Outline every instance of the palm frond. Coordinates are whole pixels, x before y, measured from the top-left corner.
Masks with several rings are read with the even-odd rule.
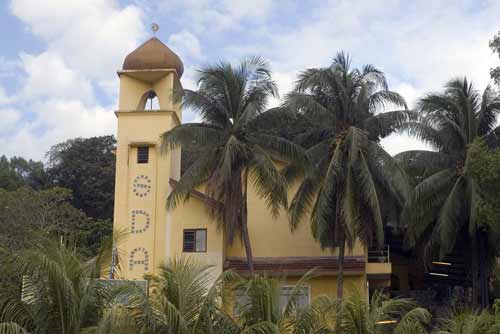
[[[395,111],[385,112],[377,114],[373,116],[369,117],[362,122],[361,127],[369,133],[371,139],[376,140],[387,137],[389,135],[404,128],[409,122],[414,121],[418,117],[416,113],[412,111],[408,110],[397,110]]]
[[[167,208],[175,208],[181,200],[186,200],[190,198],[190,194],[194,190],[209,178],[215,167],[217,160],[213,158],[218,154],[210,149],[200,154],[197,159],[183,174],[167,198],[167,202],[166,204]]]
[[[456,176],[454,170],[447,169],[438,172],[430,176],[420,183],[416,187],[406,204],[401,215],[401,220],[407,224],[408,228],[405,238],[405,242],[409,247],[413,247],[428,230],[438,215],[440,209],[449,194],[449,190],[453,187],[454,181]]]
[[[167,152],[183,146],[187,147],[196,145],[205,146],[212,146],[221,145],[224,138],[223,134],[220,128],[219,128],[202,123],[184,123],[186,124],[181,124],[162,134],[162,151]]]
[[[25,329],[14,322],[3,322],[5,323],[0,323],[0,334],[28,334],[29,332],[25,330]]]
[[[455,158],[449,154],[442,152],[419,150],[408,151],[402,152],[394,156],[394,159],[405,169],[418,175],[426,176],[437,171],[448,168],[453,167],[456,162],[456,158]]]
[[[285,180],[272,160],[271,156],[263,149],[259,146],[255,145],[252,150],[253,152],[253,158],[250,165],[251,169],[251,174],[250,174],[255,189],[259,197],[264,199],[273,216],[278,217],[280,208],[287,206],[287,188]]]
[[[369,207],[371,212],[371,216],[373,220],[373,228],[377,244],[380,249],[384,243],[384,225],[382,217],[380,201],[377,192],[374,181],[363,153],[361,153],[361,157],[362,161],[359,165],[358,175],[362,191],[362,195],[366,201]],[[371,236],[366,236],[369,242]]]
[[[458,234],[461,228],[461,224],[464,222],[462,209],[464,201],[464,194],[466,185],[466,181],[463,177],[459,177],[456,181],[441,209],[439,215],[437,222],[437,226],[441,251],[441,257],[442,257],[451,251],[453,247]]]

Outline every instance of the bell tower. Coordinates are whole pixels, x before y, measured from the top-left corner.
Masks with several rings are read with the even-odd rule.
[[[122,69],[117,72],[120,80],[119,107],[115,113],[118,121],[116,158],[116,176],[114,218],[114,232],[120,235],[117,246],[121,279],[142,279],[145,274],[153,274],[159,264],[169,256],[169,244],[171,229],[171,218],[165,207],[166,197],[170,190],[169,178],[179,179],[180,173],[180,151],[161,153],[161,134],[181,123],[182,115],[180,103],[176,97],[176,92],[182,89],[180,78],[183,73],[183,63],[179,57],[157,38],[153,37],[140,46],[126,57]]]

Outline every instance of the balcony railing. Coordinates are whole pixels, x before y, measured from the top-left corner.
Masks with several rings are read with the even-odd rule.
[[[383,245],[385,246],[381,249],[369,249],[368,252],[368,262],[371,263],[389,263],[390,261],[390,249],[389,245]]]

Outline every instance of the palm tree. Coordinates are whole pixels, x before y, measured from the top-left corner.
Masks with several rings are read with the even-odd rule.
[[[228,63],[222,63],[206,67],[198,72],[198,91],[184,90],[183,106],[197,111],[201,116],[203,122],[182,124],[163,134],[163,146],[167,149],[183,148],[188,149],[196,147],[197,158],[183,174],[168,198],[167,206],[173,208],[183,199],[189,198],[191,191],[202,184],[206,184],[206,194],[219,203],[211,208],[211,212],[223,226],[227,240],[231,244],[236,236],[240,237],[245,247],[250,272],[253,272],[253,258],[247,220],[247,203],[248,181],[252,182],[259,197],[264,199],[274,216],[278,215],[280,207],[287,205],[287,190],[286,185],[273,160],[273,153],[292,161],[301,161],[301,150],[290,142],[279,137],[260,131],[259,123],[269,98],[277,95],[276,83],[271,79],[271,74],[268,64],[260,58],[249,58],[236,67]]]
[[[198,334],[239,333],[239,327],[230,316],[225,313],[222,305],[223,289],[239,279],[236,275],[229,271],[224,273],[217,278],[211,275],[212,266],[202,266],[190,258],[172,258],[160,266],[158,275],[149,278],[151,283],[149,294],[141,288],[129,284],[114,294],[114,298],[108,298],[107,310],[99,323],[96,333],[135,333]]]
[[[365,299],[358,294],[355,294],[343,301],[343,305],[338,326],[340,333],[351,334],[375,334],[384,333],[407,334],[424,334],[428,333],[428,325],[430,324],[431,316],[429,312],[423,308],[417,307],[410,299],[390,299],[385,297],[382,292],[378,291],[373,294],[370,304]]]
[[[286,334],[311,333],[311,334],[332,333],[334,323],[333,319],[335,314],[336,306],[336,301],[326,296],[317,297],[310,305],[299,305],[299,299],[312,275],[312,271],[303,276],[292,289],[286,300],[281,300],[281,290],[284,280],[276,277],[255,276],[245,279],[239,284],[235,286],[235,291],[241,298],[236,306],[236,310],[241,333]]]
[[[452,251],[458,240],[466,241],[472,252],[472,270],[474,298],[474,304],[477,304],[477,294],[481,296],[481,307],[488,306],[488,260],[492,259],[491,249],[497,249],[496,245],[492,245],[496,239],[492,230],[478,224],[477,217],[477,208],[481,195],[480,189],[468,170],[469,156],[469,148],[475,139],[481,138],[493,144],[496,140],[495,130],[496,118],[500,110],[500,97],[491,87],[487,87],[482,94],[475,90],[467,78],[450,80],[446,85],[443,93],[432,93],[425,96],[418,102],[417,108],[420,118],[405,124],[410,133],[433,147],[434,151],[410,151],[399,154],[395,157],[403,166],[420,176],[421,182],[416,186],[403,212],[403,221],[408,223],[407,243],[411,247],[422,241],[427,243],[426,251],[428,256],[444,256]]]
[[[441,334],[481,334],[488,333],[495,334],[500,332],[500,320],[492,314],[485,310],[480,313],[468,311],[464,311],[459,313],[453,314],[447,319],[444,319],[441,330],[436,333]]]
[[[330,67],[309,69],[300,74],[294,91],[287,96],[286,106],[308,120],[310,125],[297,139],[303,145],[308,148],[307,155],[313,167],[303,180],[289,207],[291,228],[295,229],[307,214],[311,213],[311,223],[313,234],[324,247],[338,246],[338,298],[343,299],[343,267],[346,242],[351,250],[357,238],[369,246],[374,239],[379,248],[384,244],[384,220],[396,219],[409,191],[405,176],[390,156],[379,144],[379,139],[395,131],[401,123],[408,120],[411,114],[407,111],[404,99],[398,94],[389,90],[383,73],[371,65],[366,65],[361,69],[351,69],[349,56],[341,52],[335,57]],[[291,165],[285,172],[287,179],[292,180],[303,176],[301,169]],[[379,112],[389,105],[405,109],[383,113]]]
[[[34,242],[33,247],[16,255],[13,260],[13,266],[16,273],[23,278],[22,295],[8,291],[0,291],[0,334],[29,333],[37,333],[76,334],[93,327],[100,316],[100,311],[97,301],[100,297],[96,281],[102,274],[111,256],[111,250],[110,243],[106,242],[106,246],[102,248],[97,257],[88,261],[83,261],[75,251],[74,247],[68,246],[56,240],[42,239]]]

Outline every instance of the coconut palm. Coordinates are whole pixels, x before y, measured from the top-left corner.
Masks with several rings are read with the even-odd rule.
[[[97,257],[89,261],[83,261],[76,252],[74,248],[54,240],[41,239],[35,242],[32,248],[14,256],[13,265],[15,272],[23,279],[22,296],[10,291],[0,291],[0,333],[35,333],[76,334],[95,325],[100,315],[98,304],[99,294],[96,279],[101,276],[111,256],[111,247],[107,244],[99,253]]]
[[[388,299],[382,292],[378,291],[373,294],[370,304],[365,299],[358,294],[354,294],[343,301],[343,305],[338,326],[339,332],[345,334],[375,334],[384,333],[407,334],[424,334],[428,333],[428,325],[430,324],[431,316],[427,310],[416,306],[410,299]]]
[[[104,315],[98,325],[96,333],[107,333],[111,332],[122,333],[126,332],[139,333],[191,334],[206,333],[210,334],[227,333],[237,333],[239,328],[232,318],[223,311],[222,304],[223,289],[237,280],[237,276],[231,272],[226,272],[217,278],[211,274],[212,266],[203,266],[189,258],[173,258],[160,266],[158,275],[149,277],[151,283],[149,293],[136,286],[128,284],[108,299]]]
[[[309,271],[295,285],[289,294],[287,300],[281,300],[281,287],[284,283],[284,279],[265,276],[255,276],[244,279],[241,283],[235,286],[240,299],[236,306],[236,310],[241,333],[288,334],[309,333],[313,334],[326,333],[333,333],[334,318],[336,307],[336,301],[326,296],[318,297],[309,305],[300,305],[299,300],[313,273]]]
[[[379,144],[379,140],[396,130],[401,123],[410,119],[411,113],[407,111],[404,99],[398,94],[389,90],[384,74],[372,65],[366,65],[361,69],[351,69],[349,56],[339,52],[330,67],[309,69],[300,74],[294,91],[287,96],[286,106],[308,120],[310,125],[296,139],[307,148],[307,157],[314,166],[302,182],[289,207],[291,228],[295,229],[311,211],[311,223],[313,234],[324,247],[338,246],[338,299],[343,297],[343,266],[346,243],[351,250],[358,238],[369,246],[374,240],[379,248],[384,244],[384,220],[395,220],[409,192],[405,176],[390,156]],[[292,166],[284,172],[290,181],[303,176],[302,169]],[[381,113],[388,105],[404,109]]]
[[[497,239],[492,230],[478,224],[477,217],[477,208],[481,195],[480,189],[468,171],[469,148],[475,139],[482,138],[487,142],[496,143],[495,130],[496,118],[500,110],[500,96],[489,86],[482,93],[478,92],[466,78],[450,80],[445,86],[444,92],[428,94],[418,101],[417,109],[421,118],[407,123],[408,132],[433,147],[434,151],[410,151],[399,154],[395,157],[402,165],[420,176],[421,181],[416,187],[403,212],[403,220],[408,223],[407,243],[411,248],[422,241],[426,242],[428,256],[444,256],[452,251],[458,240],[467,244],[472,253],[472,273],[474,290],[474,303],[477,304],[477,295],[481,295],[481,304],[484,308],[488,303],[488,263],[492,258],[491,250],[497,250],[495,243]]]
[[[167,149],[196,147],[197,158],[186,170],[169,196],[167,206],[171,208],[176,206],[180,200],[189,198],[190,192],[203,183],[206,187],[206,194],[218,203],[211,207],[211,211],[224,228],[226,240],[231,244],[236,236],[240,237],[245,247],[250,272],[253,272],[253,258],[247,222],[247,194],[250,181],[255,188],[258,196],[264,199],[274,216],[278,215],[280,207],[287,205],[286,186],[273,160],[273,153],[291,161],[300,161],[300,149],[288,141],[259,130],[260,117],[264,112],[269,97],[277,96],[276,84],[271,78],[271,74],[268,64],[260,58],[249,58],[236,67],[228,63],[222,63],[206,67],[198,72],[198,91],[184,90],[183,106],[199,113],[202,121],[198,123],[188,123],[179,125],[163,135],[163,146]]]

